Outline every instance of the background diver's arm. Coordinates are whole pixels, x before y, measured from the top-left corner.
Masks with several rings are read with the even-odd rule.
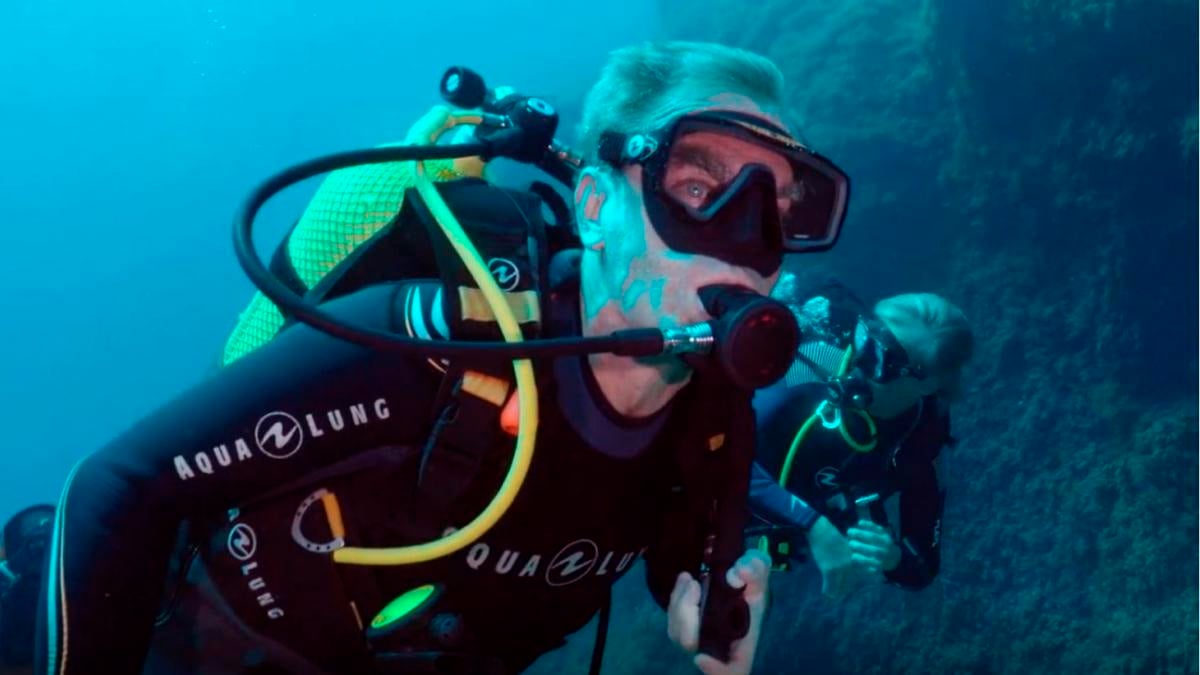
[[[772,524],[788,527],[797,527],[806,533],[821,515],[801,499],[784,488],[762,467],[756,462],[752,468],[749,496],[750,509],[753,514]]]
[[[428,425],[430,400],[441,378],[417,358],[374,352],[297,325],[146,417],[105,447],[79,462],[70,475],[60,501],[50,553],[50,568],[36,655],[38,673],[140,672],[179,523],[185,519],[214,515],[305,473],[367,448],[419,441]],[[373,287],[327,305],[329,311],[363,325],[392,330],[397,286]]]
[[[914,590],[919,590],[929,585],[938,573],[940,565],[940,550],[941,522],[944,493],[939,487],[935,462],[931,461],[902,469],[902,485],[900,493],[900,539],[901,558],[898,566],[884,575],[892,583]]]

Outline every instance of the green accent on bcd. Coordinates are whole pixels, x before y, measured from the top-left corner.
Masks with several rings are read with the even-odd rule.
[[[373,628],[381,628],[405,618],[424,603],[435,591],[435,586],[427,584],[406,592],[396,598],[383,608],[370,623]]]

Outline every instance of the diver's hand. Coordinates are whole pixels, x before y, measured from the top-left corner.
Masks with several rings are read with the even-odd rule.
[[[748,550],[729,571],[726,581],[732,581],[732,586],[743,588],[743,599],[749,604],[750,624],[746,636],[732,644],[730,663],[725,663],[705,654],[696,655],[693,663],[706,675],[748,675],[752,667],[765,609],[767,586],[770,564],[769,558],[759,550]],[[696,651],[699,640],[701,587],[699,582],[685,572],[679,575],[671,595],[668,610],[668,634],[671,640],[690,653]]]
[[[847,533],[850,548],[854,551],[853,556],[855,560],[876,570],[890,571],[895,569],[899,564],[901,559],[901,549],[894,540],[890,531],[875,522],[867,520],[860,520],[855,527],[850,528]]]
[[[822,574],[823,586],[822,591],[825,596],[835,600],[842,599],[854,591],[880,579],[879,567],[864,556],[857,556],[848,539],[825,517],[819,517],[807,534],[811,557]]]

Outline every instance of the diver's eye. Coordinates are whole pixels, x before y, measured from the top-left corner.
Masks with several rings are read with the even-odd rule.
[[[715,188],[707,181],[695,178],[688,178],[669,185],[668,190],[679,203],[685,206],[697,209],[703,208],[711,201]]]

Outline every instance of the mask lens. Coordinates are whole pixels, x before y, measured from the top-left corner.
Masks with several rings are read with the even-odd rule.
[[[781,189],[779,193],[781,226],[785,250],[801,250],[832,242],[841,223],[833,217],[841,210],[838,203],[839,193],[837,184],[833,178],[802,165],[794,168],[799,180]]]
[[[758,133],[743,125],[692,119],[681,123],[660,166],[659,190],[677,206],[687,211],[694,220],[708,222],[727,204],[738,200],[737,192],[749,187],[736,179],[750,164],[764,167],[774,179],[774,204],[764,194],[763,213],[774,212],[778,214],[780,246],[787,251],[819,250],[833,245],[840,228],[848,194],[848,183],[841,171],[821,158]]]
[[[919,380],[925,379],[923,372],[911,362],[907,352],[887,329],[876,325],[871,331],[859,353],[858,367],[864,371],[873,382],[887,383],[902,377],[909,377]]]

